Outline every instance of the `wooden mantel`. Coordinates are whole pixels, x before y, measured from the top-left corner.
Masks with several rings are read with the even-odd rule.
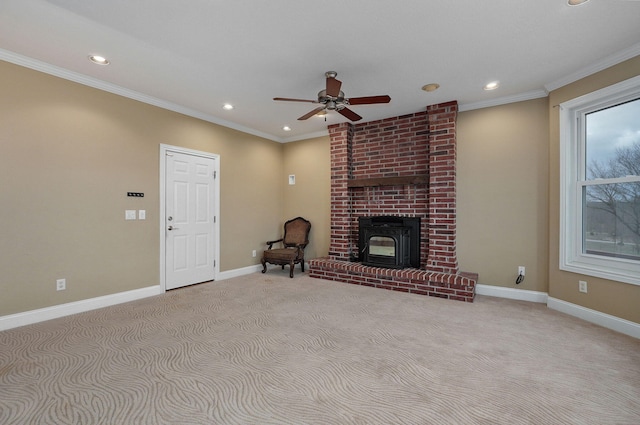
[[[390,186],[397,185],[423,185],[429,183],[429,174],[422,174],[420,175],[402,176],[384,177],[353,179],[349,180],[347,184],[348,188],[365,187]]]

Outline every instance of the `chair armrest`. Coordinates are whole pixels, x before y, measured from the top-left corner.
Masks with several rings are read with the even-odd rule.
[[[272,245],[276,243],[284,241],[283,240],[283,238],[280,239],[272,241],[268,241],[265,243],[269,246],[268,249],[272,249]]]

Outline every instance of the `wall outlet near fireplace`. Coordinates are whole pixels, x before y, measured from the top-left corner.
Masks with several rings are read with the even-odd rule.
[[[520,275],[524,276],[525,274],[525,266],[519,266],[518,269],[518,275]]]
[[[583,293],[587,293],[588,291],[587,282],[585,281],[579,281],[579,291]]]

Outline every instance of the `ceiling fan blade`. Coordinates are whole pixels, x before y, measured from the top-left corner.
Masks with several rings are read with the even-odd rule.
[[[318,103],[317,100],[309,100],[303,99],[287,98],[277,97],[272,99],[275,101],[288,101],[303,102],[314,103]]]
[[[346,108],[339,109],[338,111],[339,113],[347,118],[352,121],[357,121],[362,119],[363,118],[351,110],[345,107]]]
[[[342,82],[338,80],[334,77],[327,77],[326,82],[326,95],[328,96],[335,97],[339,97],[340,93],[340,90]]]
[[[347,102],[351,105],[377,104],[382,103],[389,103],[391,99],[388,95],[381,95],[379,96],[371,96],[363,97],[349,98]]]
[[[305,120],[315,115],[319,112],[325,109],[325,106],[321,106],[298,118],[298,120]]]

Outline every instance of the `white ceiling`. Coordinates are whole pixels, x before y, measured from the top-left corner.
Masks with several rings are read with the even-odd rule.
[[[592,0],[580,6],[570,7],[565,0],[406,0],[400,1],[378,0],[226,0],[1,0],[0,5],[0,58],[281,142],[326,134],[327,125],[347,120],[336,112],[330,113],[326,122],[317,116],[301,122],[296,119],[317,106],[309,103],[272,101],[273,96],[315,100],[318,91],[325,87],[325,71],[336,70],[347,98],[388,94],[392,99],[390,104],[351,106],[363,118],[363,122],[422,111],[428,105],[456,99],[464,110],[541,97],[551,90],[640,53],[640,0]],[[94,65],[86,58],[90,54],[102,54],[112,62],[107,66]],[[420,90],[426,83],[439,83],[441,89],[430,93]],[[499,79],[500,89],[484,92],[484,84]],[[226,102],[236,106],[231,112],[221,109]],[[293,128],[289,133],[281,129],[285,124]]]

